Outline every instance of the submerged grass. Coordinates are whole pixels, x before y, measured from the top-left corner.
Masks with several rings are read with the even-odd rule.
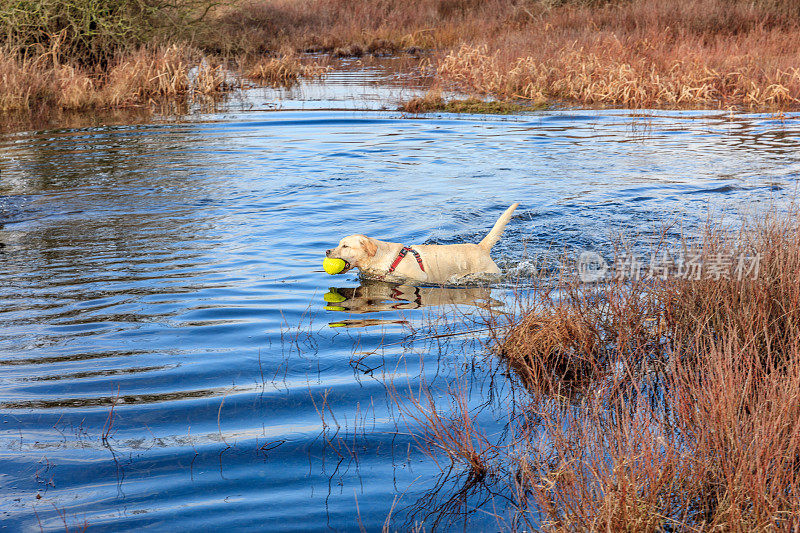
[[[483,100],[478,98],[458,99],[445,99],[440,91],[432,91],[421,97],[414,98],[400,105],[399,110],[408,113],[428,113],[438,111],[452,113],[481,114],[518,114],[540,109],[547,105],[544,101],[533,104],[523,104],[513,101]]]
[[[421,445],[432,453],[444,451],[453,463],[495,486],[506,487],[498,502],[512,501],[511,529],[562,531],[716,531],[793,530],[800,521],[800,210],[793,208],[787,213],[770,215],[735,232],[712,225],[699,240],[681,251],[692,260],[661,263],[672,269],[636,279],[610,278],[590,285],[569,274],[554,284],[539,279],[519,302],[521,314],[486,315],[495,353],[510,371],[517,388],[512,401],[497,404],[507,428],[501,438],[492,440],[467,406],[468,381],[448,385],[448,394],[458,420],[445,421],[428,393],[411,403],[411,418],[422,426]]]

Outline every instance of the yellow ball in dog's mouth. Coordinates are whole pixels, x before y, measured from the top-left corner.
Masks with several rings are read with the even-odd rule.
[[[333,275],[337,274],[343,271],[346,267],[346,263],[344,260],[337,258],[330,258],[326,257],[323,261],[323,268],[328,274]]]

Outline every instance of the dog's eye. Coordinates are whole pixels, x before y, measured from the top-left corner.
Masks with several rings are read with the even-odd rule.
[[[346,248],[349,246],[345,245],[342,245],[342,248]]]

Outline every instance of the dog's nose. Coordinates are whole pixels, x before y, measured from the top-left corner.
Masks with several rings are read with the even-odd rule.
[[[329,249],[327,250],[326,251],[326,256],[329,257],[331,253],[331,250]]]

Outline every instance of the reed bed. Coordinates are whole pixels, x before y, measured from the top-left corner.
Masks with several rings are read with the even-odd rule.
[[[196,96],[215,96],[231,89],[236,83],[220,64],[216,64],[197,50],[187,46],[172,45],[140,49],[113,60],[105,71],[98,73],[80,65],[54,64],[47,54],[33,59],[20,59],[9,53],[0,53],[0,111],[6,112],[46,108],[68,110],[129,107],[148,104],[161,99],[184,99]]]
[[[796,3],[773,0],[678,0],[670,3],[653,0],[612,1],[478,0],[421,0],[400,5],[390,1],[345,0],[309,0],[301,3],[282,0],[253,0],[222,11],[215,20],[216,30],[205,42],[209,48],[224,53],[260,53],[284,50],[327,52],[341,57],[430,50],[440,85],[498,97],[622,107],[793,109],[800,104],[800,68],[794,51],[800,48],[800,11]]]
[[[323,77],[330,70],[329,66],[316,62],[304,62],[295,54],[288,54],[277,58],[269,57],[260,58],[246,70],[246,77],[252,80],[274,86],[281,86],[288,87],[294,85],[301,78],[313,79]]]
[[[726,65],[714,64],[701,56],[667,59],[660,65],[645,57],[631,57],[617,38],[601,39],[590,48],[567,47],[548,55],[510,58],[500,51],[490,53],[486,45],[472,47],[466,45],[444,57],[436,72],[444,79],[482,94],[542,102],[552,100],[630,108],[713,108],[786,109],[796,107],[800,100],[800,67],[771,68],[752,58],[738,58],[729,60]]]
[[[478,483],[499,496],[492,510],[511,502],[512,513],[504,527],[517,530],[580,531],[740,531],[797,530],[800,519],[800,211],[794,207],[787,213],[772,215],[733,231],[712,225],[697,242],[683,244],[672,257],[685,253],[699,269],[687,276],[673,275],[689,263],[677,260],[663,270],[636,279],[613,276],[589,284],[568,273],[554,283],[534,280],[532,289],[519,297],[520,314],[486,314],[492,353],[509,372],[516,390],[512,402],[499,402],[496,415],[506,423],[503,436],[490,438],[465,400],[469,382],[448,384],[449,410],[430,399],[442,393],[426,391],[403,404],[410,419],[423,428],[418,432],[421,448],[438,457],[450,458],[451,468],[463,470],[472,494]]]
[[[499,0],[418,0],[414,2],[398,3],[391,0],[312,0],[301,2],[286,0],[246,0],[219,11],[214,19],[213,30],[201,36],[208,48],[223,54],[248,54],[271,53],[291,50],[303,52],[326,52],[342,57],[359,57],[367,54],[380,55],[455,45],[463,38],[477,35],[486,29],[488,20],[500,25],[510,3]]]
[[[53,54],[46,53],[31,59],[0,50],[0,112],[78,110],[121,108],[150,105],[168,100],[181,101],[217,98],[242,85],[242,77],[231,70],[226,62],[208,55],[193,46],[175,44],[140,48],[135,51],[119,55],[100,71],[74,63],[60,63],[53,60]],[[317,61],[303,61],[295,55],[278,58],[263,58],[244,70],[244,76],[257,82],[277,86],[291,86],[301,78],[319,78],[329,71],[329,67]]]
[[[529,12],[528,20],[509,25],[504,31],[463,43],[456,49],[439,53],[438,73],[443,78],[482,93],[506,97],[559,100],[584,104],[634,108],[651,107],[677,107],[771,109],[795,109],[800,101],[800,67],[793,52],[800,46],[800,31],[797,4],[788,2],[742,2],[734,0],[709,0],[662,2],[651,0],[636,0],[629,2],[565,2],[546,12]]]

